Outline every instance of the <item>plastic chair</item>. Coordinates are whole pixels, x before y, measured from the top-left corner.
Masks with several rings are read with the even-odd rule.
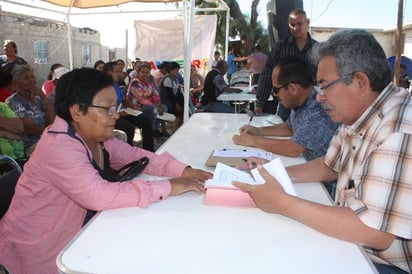
[[[0,156],[0,220],[8,209],[14,194],[15,187],[19,177],[22,172],[22,170],[18,163],[15,160],[8,156]]]

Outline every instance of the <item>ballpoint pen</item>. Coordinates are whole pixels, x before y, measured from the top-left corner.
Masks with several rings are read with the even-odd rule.
[[[247,126],[249,127],[251,122],[252,121],[255,114],[253,111],[248,111],[248,114],[250,117],[249,121]]]

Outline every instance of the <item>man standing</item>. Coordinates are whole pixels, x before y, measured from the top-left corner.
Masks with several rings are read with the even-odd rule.
[[[264,185],[250,185],[239,183],[234,183],[237,187],[249,193],[259,207],[266,211],[287,216],[332,237],[362,245],[370,255],[380,273],[410,273],[412,269],[412,175],[410,165],[412,157],[412,106],[411,95],[404,89],[395,87],[391,80],[391,70],[383,50],[372,34],[362,30],[344,30],[331,36],[328,41],[319,44],[314,51],[315,60],[318,64],[317,81],[319,85],[314,88],[318,93],[317,98],[333,121],[343,123],[337,133],[332,139],[326,156],[303,164],[287,168],[289,175],[297,182],[331,181],[337,179],[337,187],[335,206],[326,206],[286,194],[275,178],[269,175],[266,170],[259,165],[260,173],[266,181]]]
[[[215,112],[230,113],[234,113],[234,108],[230,107],[230,106],[218,101],[217,97],[224,92],[234,92],[239,93],[243,90],[239,89],[230,87],[225,81],[223,77],[226,74],[228,67],[227,61],[221,60],[217,62],[216,67],[209,71],[205,78],[204,85],[204,95],[202,96],[201,103],[205,112]]]
[[[247,62],[246,66],[248,70],[252,73],[252,85],[254,85],[258,84],[259,78],[267,61],[267,57],[261,50],[261,49],[260,45],[255,45],[254,50],[254,52],[247,57]]]
[[[256,97],[257,99],[254,111],[260,113],[264,112],[275,113],[278,102],[276,99],[272,101],[268,101],[272,88],[271,77],[274,67],[279,61],[287,56],[297,56],[303,58],[306,62],[310,63],[310,55],[312,47],[317,41],[313,40],[308,32],[309,20],[306,16],[306,12],[300,9],[294,9],[289,13],[288,22],[289,28],[291,35],[286,39],[278,42],[272,50],[260,76],[256,93]],[[285,121],[289,115],[290,110],[283,108],[280,104],[278,114]],[[314,74],[316,70],[315,66],[313,66]]]
[[[244,125],[239,129],[240,135],[233,135],[233,142],[236,144],[246,146],[256,147],[281,155],[292,157],[296,157],[303,153],[304,158],[308,161],[325,155],[331,138],[332,138],[339,124],[332,122],[321,105],[316,100],[316,91],[314,91],[311,71],[309,65],[301,59],[294,57],[289,57],[279,62],[276,66],[273,72],[273,96],[279,98],[283,105],[291,109],[291,114],[286,122],[276,125],[258,128],[248,125]],[[272,139],[265,136],[273,136],[290,137],[290,139]]]

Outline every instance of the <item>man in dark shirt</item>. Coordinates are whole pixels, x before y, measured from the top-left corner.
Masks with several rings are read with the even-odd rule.
[[[297,56],[305,60],[306,62],[311,63],[310,56],[312,47],[317,41],[313,40],[308,32],[309,20],[306,16],[306,12],[300,9],[295,9],[290,12],[288,19],[289,28],[291,35],[284,40],[278,42],[272,50],[269,56],[259,79],[256,95],[257,100],[254,111],[260,113],[265,112],[274,113],[278,104],[278,101],[275,97],[273,101],[268,101],[272,88],[272,82],[271,78],[274,67],[280,60],[288,56]],[[284,121],[289,117],[290,110],[279,104],[278,114]],[[315,77],[316,70],[316,66],[312,64],[313,74]]]
[[[209,71],[205,78],[204,85],[204,94],[201,100],[201,103],[205,112],[211,112],[234,113],[234,109],[230,106],[218,101],[217,97],[224,92],[234,92],[238,93],[242,91],[241,89],[233,88],[228,85],[225,81],[223,77],[226,74],[228,67],[227,61],[221,60],[217,62],[216,67]]]

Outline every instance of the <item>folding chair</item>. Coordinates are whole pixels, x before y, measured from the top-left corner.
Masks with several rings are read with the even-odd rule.
[[[0,156],[0,220],[8,209],[12,199],[17,181],[22,171],[21,167],[19,165],[15,160],[8,156]]]

